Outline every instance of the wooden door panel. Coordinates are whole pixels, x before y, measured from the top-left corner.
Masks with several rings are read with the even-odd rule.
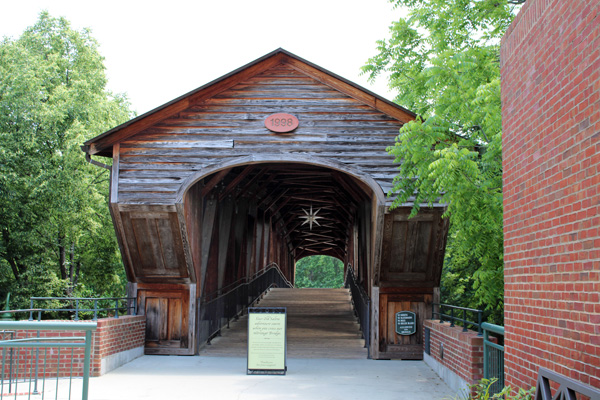
[[[160,340],[160,327],[161,317],[160,312],[161,306],[161,302],[159,298],[147,298],[144,311],[146,316],[146,341],[156,341]]]
[[[192,333],[189,324],[190,319],[188,315],[192,311],[190,307],[189,290],[184,288],[176,290],[163,290],[139,289],[138,294],[139,308],[146,314],[146,331],[145,354],[177,354],[182,355],[193,354],[193,349],[191,337]]]
[[[181,340],[182,334],[182,303],[180,299],[170,299],[168,306],[169,323],[167,332],[166,337],[167,340]]]
[[[405,359],[422,359],[423,333],[423,322],[430,314],[432,298],[431,294],[408,293],[402,294],[380,294],[380,303],[379,349],[380,358]],[[411,335],[400,335],[396,333],[395,319],[397,313],[403,311],[410,311],[416,313],[416,332]]]

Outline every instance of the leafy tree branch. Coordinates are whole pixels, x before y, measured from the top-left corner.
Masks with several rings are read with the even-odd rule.
[[[389,76],[388,86],[397,92],[395,102],[416,112],[420,117],[401,128],[395,144],[387,149],[400,165],[393,189],[395,196],[393,206],[412,204],[414,216],[423,207],[440,201],[447,204],[446,217],[450,219],[450,230],[442,284],[442,294],[445,301],[464,306],[485,308],[494,322],[502,322],[503,299],[502,144],[499,50],[500,39],[512,21],[522,1],[498,0],[391,0],[394,6],[406,8],[408,15],[390,26],[390,38],[377,41],[377,52],[362,69],[373,80],[384,74]]]

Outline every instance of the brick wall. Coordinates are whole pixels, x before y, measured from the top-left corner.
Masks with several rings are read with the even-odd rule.
[[[90,364],[90,376],[99,376],[143,354],[145,335],[145,316],[125,316],[117,318],[98,319],[97,324],[97,329],[92,336],[92,354]],[[71,368],[73,369],[73,376],[83,376],[84,348],[75,348],[71,354],[71,349],[60,348],[60,355],[58,348],[40,349],[39,358],[42,362],[39,368],[39,377],[56,377],[58,369],[60,377],[66,377],[71,375]],[[29,375],[35,367],[35,350],[16,348],[13,353],[13,371],[17,372],[19,378],[25,378],[29,379]],[[40,337],[85,337],[85,331],[40,331]],[[14,339],[36,337],[36,331],[16,331]],[[0,352],[0,362],[2,358],[2,353],[6,355],[7,361],[4,378],[8,380],[10,352]],[[43,364],[43,359],[47,360],[45,370]],[[73,359],[73,365],[71,366],[71,359]]]
[[[71,366],[71,359],[73,359],[73,376],[83,376],[84,348],[75,348],[72,353],[70,348],[63,348],[59,349],[55,347],[54,348],[40,349],[38,353],[40,361],[47,360],[45,369],[42,362],[39,367],[39,377],[56,377],[58,369],[60,377],[66,377],[70,376]],[[29,379],[31,371],[35,370],[36,354],[36,350],[28,348],[13,348],[12,354],[8,348],[0,353],[0,360],[6,356],[6,362],[4,370],[4,379],[8,379],[10,371],[10,360],[12,359],[13,367],[11,376],[21,379]],[[40,331],[40,338],[55,337],[65,338],[78,337],[85,337],[85,331]],[[37,338],[37,331],[19,330],[14,332],[14,336],[5,335],[1,335],[2,339],[16,339]]]
[[[529,387],[535,385],[539,368],[544,367],[593,387],[600,387],[600,1],[528,0],[504,37],[501,50],[503,119],[505,272],[505,317],[506,383],[514,387]]]
[[[96,332],[94,334],[93,341],[91,371],[91,376],[99,376],[129,361],[142,355],[145,339],[145,316],[125,316],[116,318],[99,319]]]
[[[458,392],[468,392],[469,386],[476,383],[483,378],[483,336],[477,336],[477,332],[470,330],[464,333],[462,327],[457,326],[451,327],[449,323],[441,323],[437,320],[425,320],[424,329],[430,329],[430,355],[425,354],[424,359],[451,388]],[[442,355],[442,345],[443,347],[443,358]]]

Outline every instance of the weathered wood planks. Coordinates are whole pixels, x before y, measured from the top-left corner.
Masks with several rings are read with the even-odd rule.
[[[119,143],[119,194],[121,201],[141,203],[148,202],[166,203],[175,201],[177,185],[189,175],[189,170],[199,170],[204,165],[259,153],[291,153],[312,155],[351,165],[360,170],[377,171],[376,179],[384,188],[389,189],[396,170],[392,157],[386,153],[386,147],[392,145],[402,123],[395,119],[287,65],[279,64],[230,88],[185,109],[173,116],[161,120],[130,138]],[[300,126],[290,134],[275,134],[264,127],[263,120],[273,112],[291,112],[299,118]]]

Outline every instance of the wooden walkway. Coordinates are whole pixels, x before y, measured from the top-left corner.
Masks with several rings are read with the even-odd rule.
[[[287,358],[326,358],[349,359],[367,359],[367,353],[357,320],[352,309],[350,295],[348,289],[271,289],[257,306],[262,307],[287,307]],[[204,347],[200,352],[200,356],[224,356],[247,357],[247,314],[237,321],[230,324],[230,329],[223,328],[221,336],[212,340],[212,344]]]

